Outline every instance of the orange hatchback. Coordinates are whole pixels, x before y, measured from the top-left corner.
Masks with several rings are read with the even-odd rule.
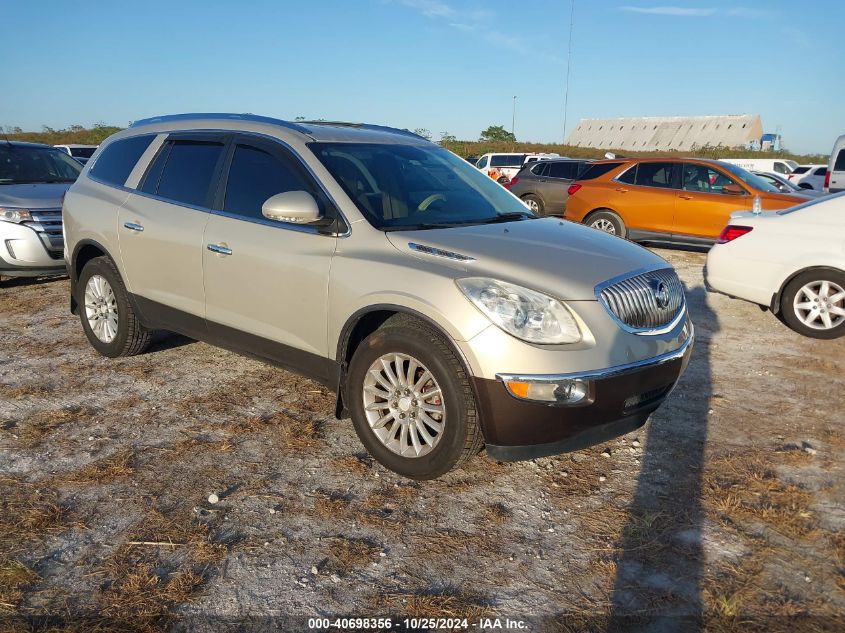
[[[726,224],[732,212],[752,209],[754,197],[759,196],[763,210],[777,210],[805,202],[809,198],[799,194],[784,194],[760,178],[737,166],[715,160],[684,158],[607,160],[595,162],[569,189],[569,197],[565,213],[565,218],[636,241],[655,241],[708,246],[715,241]]]

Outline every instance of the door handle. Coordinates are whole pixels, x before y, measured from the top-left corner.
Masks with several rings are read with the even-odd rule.
[[[692,200],[693,198],[694,197],[690,195],[681,194],[680,193],[678,197],[685,200]]]
[[[222,244],[208,244],[206,248],[210,251],[220,255],[225,255],[227,256],[232,254],[232,250],[226,246]]]
[[[626,193],[629,191],[628,189],[623,187],[620,187],[615,189],[618,192],[622,193]]]
[[[142,225],[135,223],[130,222],[126,222],[125,224],[124,222],[124,227],[130,230],[138,232],[142,232],[144,231],[144,227]]]

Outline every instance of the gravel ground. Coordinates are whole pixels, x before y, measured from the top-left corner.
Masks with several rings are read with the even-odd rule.
[[[522,619],[530,630],[838,630],[845,613],[845,504],[842,474],[845,452],[845,339],[826,343],[800,337],[756,306],[703,291],[701,253],[661,250],[685,282],[698,339],[690,366],[670,398],[638,432],[578,453],[505,465],[481,455],[464,468],[433,482],[411,482],[382,469],[363,451],[349,421],[333,420],[333,395],[309,380],[182,337],[160,335],[150,353],[113,361],[96,355],[67,307],[68,281],[5,282],[0,290],[0,630],[218,630],[306,629],[306,623],[290,616],[465,617],[476,631],[483,617]]]

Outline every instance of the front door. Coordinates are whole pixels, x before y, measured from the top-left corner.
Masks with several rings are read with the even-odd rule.
[[[262,214],[262,204],[277,193],[305,190],[315,196],[327,215],[333,217],[328,201],[299,163],[280,143],[245,135],[235,138],[226,175],[217,194],[216,212],[210,215],[205,232],[202,250],[208,330],[220,342],[275,361],[316,377],[327,355],[327,304],[329,271],[337,240],[335,227],[324,225],[299,225],[266,219]]]
[[[679,237],[697,237],[711,239],[716,239],[729,220],[731,213],[751,208],[751,194],[735,180],[714,166],[700,163],[684,163],[682,170],[682,189],[677,195],[673,233]]]

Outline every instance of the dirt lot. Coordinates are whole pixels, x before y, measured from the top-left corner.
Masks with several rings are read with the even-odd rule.
[[[753,305],[703,292],[701,253],[659,251],[677,267],[687,286],[698,339],[691,365],[672,396],[641,431],[579,453],[515,464],[498,464],[482,454],[466,468],[431,483],[401,479],[374,463],[362,450],[349,422],[333,420],[333,397],[314,382],[181,337],[161,336],[149,354],[117,361],[96,356],[67,307],[68,281],[5,284],[0,290],[0,630],[181,630],[307,628],[285,616],[414,616],[523,618],[531,630],[840,630],[845,616],[845,339],[828,343],[802,338]]]

